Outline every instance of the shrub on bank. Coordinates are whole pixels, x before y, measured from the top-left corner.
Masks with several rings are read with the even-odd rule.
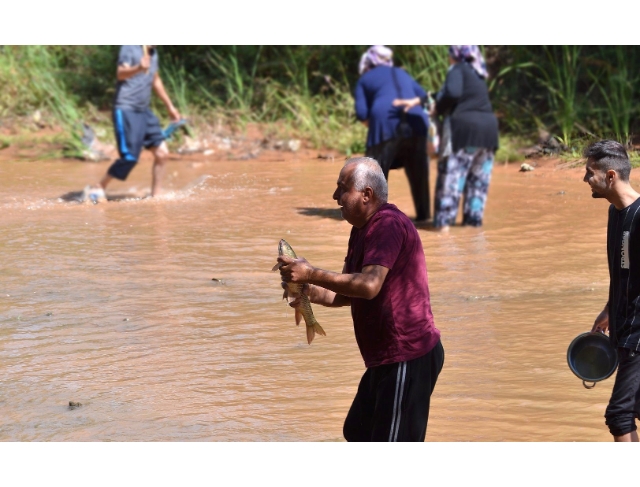
[[[332,148],[348,154],[362,152],[366,129],[355,120],[352,92],[358,77],[357,66],[360,55],[369,46],[160,46],[161,72],[167,90],[180,111],[200,120],[223,120],[241,127],[249,123],[276,124],[293,137],[303,138],[316,147]],[[631,146],[639,126],[638,107],[640,71],[640,49],[636,46],[483,46],[489,68],[491,99],[498,116],[504,142],[498,156],[502,161],[516,161],[521,157],[513,145],[533,137],[542,126],[569,148],[575,147],[583,137],[612,137]],[[118,46],[1,46],[0,51],[0,115],[4,124],[39,112],[45,121],[58,125],[68,134],[65,144],[70,155],[80,150],[81,121],[100,126],[111,137],[109,109],[114,92]],[[396,63],[406,68],[427,91],[436,91],[443,82],[448,64],[446,46],[392,46]],[[165,112],[156,98],[154,107],[162,118]]]

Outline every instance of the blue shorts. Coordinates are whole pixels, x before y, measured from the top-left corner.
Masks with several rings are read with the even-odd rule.
[[[157,147],[165,140],[159,120],[150,109],[142,111],[136,111],[116,108],[113,112],[113,120],[115,135],[118,147],[120,158],[113,163],[108,170],[108,174],[119,180],[126,180],[130,172],[137,163],[143,147],[148,149],[153,147]]]

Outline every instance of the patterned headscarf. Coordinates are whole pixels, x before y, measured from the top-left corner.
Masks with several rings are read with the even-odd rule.
[[[389,48],[383,45],[374,45],[367,50],[362,56],[359,63],[359,74],[362,74],[372,68],[380,65],[389,66],[393,66],[393,51]]]
[[[455,61],[462,62],[466,62],[471,65],[481,78],[486,79],[488,75],[484,58],[478,46],[476,45],[453,45],[449,47],[449,54]]]

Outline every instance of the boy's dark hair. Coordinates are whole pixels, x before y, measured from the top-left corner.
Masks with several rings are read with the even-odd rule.
[[[631,169],[629,158],[626,150],[624,146],[618,142],[613,140],[600,140],[589,145],[584,151],[583,156],[593,161],[596,168],[603,171],[614,170],[619,176],[622,181],[629,181],[629,177]]]

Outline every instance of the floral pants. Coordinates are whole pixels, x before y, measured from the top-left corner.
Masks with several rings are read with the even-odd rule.
[[[468,147],[448,156],[441,157],[438,163],[438,172],[436,185],[434,227],[453,225],[456,219],[461,195],[464,194],[463,215],[462,225],[481,226],[482,222],[493,165],[494,157],[494,152],[484,148],[478,148]]]

